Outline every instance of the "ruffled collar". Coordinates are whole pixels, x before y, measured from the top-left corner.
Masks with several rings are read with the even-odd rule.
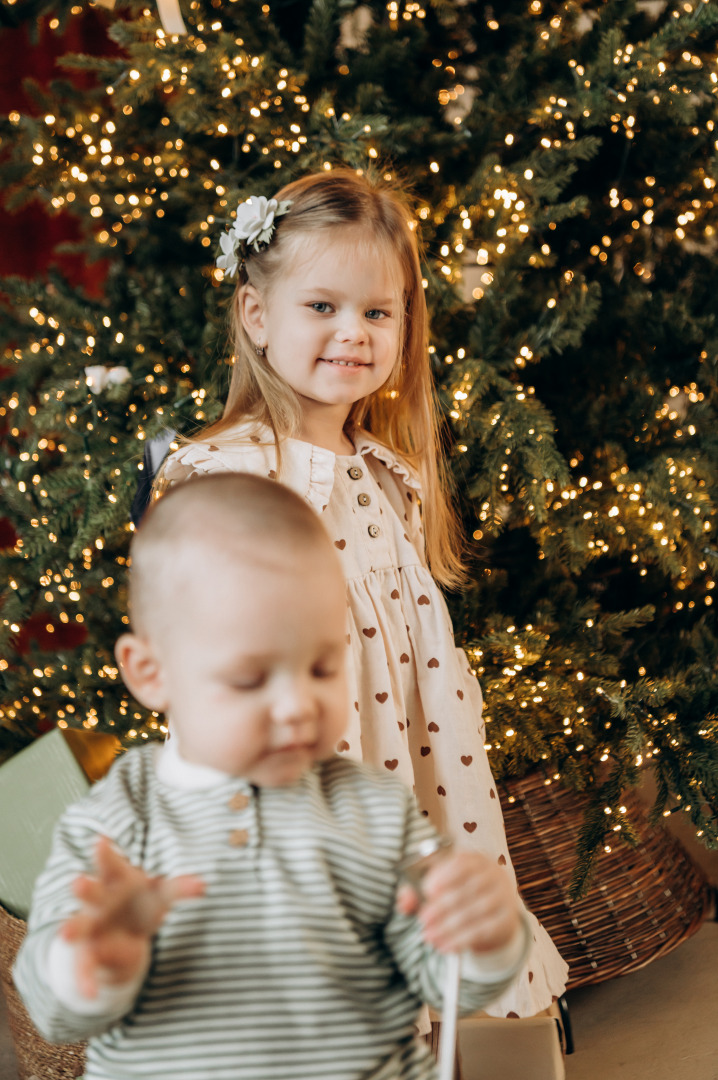
[[[335,462],[338,456],[332,451],[297,438],[285,438],[292,451],[282,457],[282,478],[285,483],[307,499],[320,514],[326,507],[332,492]],[[267,462],[267,475],[273,475],[276,464],[273,434],[265,425],[246,425],[239,426],[234,437],[215,445],[209,441],[186,444],[176,455],[180,459],[200,464],[200,471],[221,471],[238,467],[237,457],[253,451],[260,455],[259,460]],[[399,477],[407,487],[421,493],[421,484],[416,474],[402,456],[359,428],[353,432],[355,455],[367,458],[374,458]]]
[[[373,456],[389,469],[400,477],[407,487],[420,492],[422,487],[417,476],[412,470],[404,458],[380,442],[372,438],[368,433],[359,428],[354,434],[353,439],[357,453],[364,457]]]

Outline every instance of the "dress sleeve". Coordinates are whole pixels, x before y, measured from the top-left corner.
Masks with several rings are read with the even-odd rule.
[[[275,447],[271,439],[254,440],[250,437],[234,444],[220,445],[207,442],[194,442],[181,447],[166,459],[155,485],[155,497],[159,497],[172,485],[200,475],[229,472],[245,472],[278,480],[301,496],[320,514],[326,509],[333,489],[335,456],[331,451],[289,438],[282,443],[279,464]]]

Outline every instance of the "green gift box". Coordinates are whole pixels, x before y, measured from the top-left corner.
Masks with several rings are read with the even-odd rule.
[[[108,734],[57,728],[40,738],[4,763],[0,769],[0,872],[0,904],[20,918],[27,919],[34,884],[49,855],[54,827],[63,810],[86,793],[91,784],[104,775],[122,748],[118,739]]]

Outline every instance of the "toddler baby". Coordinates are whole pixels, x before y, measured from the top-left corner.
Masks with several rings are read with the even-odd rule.
[[[422,1001],[439,1008],[448,952],[463,953],[460,1007],[476,1011],[505,989],[524,961],[529,945],[526,917],[505,870],[475,851],[456,850],[441,857],[424,878],[421,898],[402,878],[402,871],[435,833],[399,779],[333,753],[347,723],[345,585],[336,555],[319,519],[300,497],[269,479],[226,473],[177,486],[152,507],[132,541],[130,581],[131,632],[121,635],[115,650],[123,678],[138,702],[171,718],[172,739],[128,750],[87,796],[66,811],[58,825],[50,858],[36,885],[28,932],[16,962],[15,979],[37,1028],[52,1041],[88,1040],[86,1080],[320,1080],[423,1080],[435,1076],[433,1057],[413,1026]]]

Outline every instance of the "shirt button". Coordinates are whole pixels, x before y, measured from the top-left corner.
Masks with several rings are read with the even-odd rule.
[[[348,469],[348,474],[350,478],[354,480],[358,480],[362,478],[363,474],[363,470],[357,466],[353,466]]]
[[[357,502],[362,506],[367,506],[370,504],[371,500],[370,496],[366,493],[362,493],[358,495]]]
[[[380,531],[379,526],[373,524],[368,527],[368,532],[371,538],[375,538],[379,535]]]
[[[249,840],[249,832],[245,829],[237,829],[230,832],[228,839],[229,846],[237,847],[246,846]]]
[[[230,799],[228,804],[230,809],[237,811],[245,810],[249,803],[249,796],[242,792],[236,792]]]

